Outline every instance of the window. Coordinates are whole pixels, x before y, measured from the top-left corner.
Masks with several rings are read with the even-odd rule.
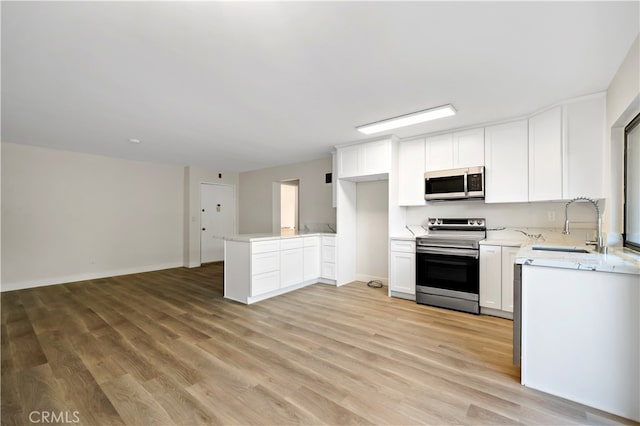
[[[625,193],[624,218],[624,231],[623,238],[624,246],[636,250],[640,250],[640,113],[625,127],[625,138],[624,142],[625,146],[625,164],[624,175],[625,179],[624,186]]]

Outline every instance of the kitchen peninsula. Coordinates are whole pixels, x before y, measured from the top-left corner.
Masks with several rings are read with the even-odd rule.
[[[336,235],[329,233],[302,233],[293,235],[275,234],[266,234],[243,234],[225,237],[224,258],[224,297],[241,303],[250,304],[316,283],[336,284]]]
[[[640,309],[640,257],[622,249],[612,249],[609,254],[564,252],[577,247],[547,246],[545,250],[528,245],[518,252],[516,260],[517,268],[521,265],[522,325],[521,380],[523,385],[616,414],[640,422]],[[517,285],[514,292],[519,293]]]

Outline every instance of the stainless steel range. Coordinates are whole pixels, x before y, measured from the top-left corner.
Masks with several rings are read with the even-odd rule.
[[[428,218],[428,235],[416,238],[416,299],[417,303],[479,314],[479,242],[486,237],[486,226],[484,218]]]

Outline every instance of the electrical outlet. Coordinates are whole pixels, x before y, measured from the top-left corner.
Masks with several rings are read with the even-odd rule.
[[[549,222],[554,222],[556,218],[555,211],[551,210],[547,211],[547,218]]]

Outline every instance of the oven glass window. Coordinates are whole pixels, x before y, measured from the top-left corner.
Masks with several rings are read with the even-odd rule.
[[[472,257],[418,253],[417,256],[417,285],[463,292],[468,293],[478,294],[479,288],[479,260]]]
[[[456,176],[445,177],[426,179],[425,182],[425,190],[426,194],[442,194],[459,192],[464,193],[464,175],[460,175]]]

